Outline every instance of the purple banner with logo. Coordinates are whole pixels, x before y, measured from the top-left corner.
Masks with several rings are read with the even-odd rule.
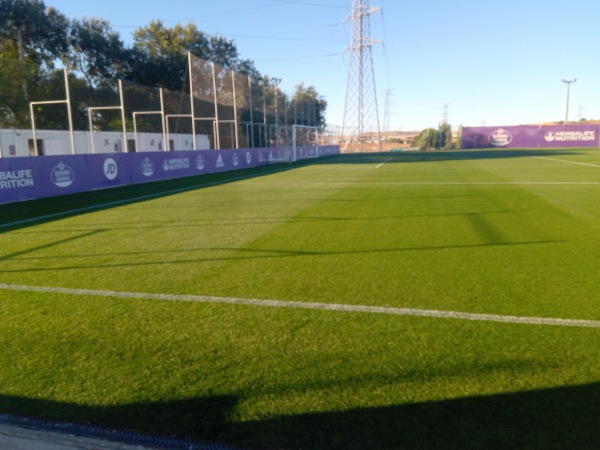
[[[234,170],[285,161],[291,153],[290,148],[266,148],[266,149],[212,150],[163,152],[100,154],[0,158],[0,204],[33,199],[50,197],[112,187]],[[339,154],[339,146],[326,146],[312,149],[298,149],[297,158]]]
[[[600,125],[594,124],[569,124],[564,125],[515,126],[497,127],[462,127],[462,142],[463,148],[552,148],[577,147],[599,147]]]

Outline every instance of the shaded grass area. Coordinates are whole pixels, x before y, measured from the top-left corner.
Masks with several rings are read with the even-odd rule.
[[[272,420],[259,424],[262,433],[274,437],[271,442],[275,445],[287,441],[290,448],[363,449],[367,448],[388,449],[448,449],[453,450],[476,449],[528,448],[563,449],[573,448],[594,449],[597,445],[595,435],[599,422],[594,416],[599,412],[594,402],[600,401],[600,387],[596,384],[584,386],[441,401],[330,413],[312,414]]]
[[[25,226],[29,226],[29,220],[39,218],[35,223],[41,223],[72,215],[76,215],[132,203],[158,198],[205,187],[234,182],[241,179],[248,179],[304,166],[311,163],[310,159],[289,164],[266,165],[229,172],[221,172],[154,182],[98,190],[50,198],[38,199],[7,204],[0,204],[0,232]],[[6,225],[21,221],[27,222],[8,226]]]
[[[511,448],[567,449],[572,448],[593,450],[597,448],[597,405],[600,400],[600,385],[589,385],[480,397],[476,397],[419,404],[349,410],[341,412],[306,414],[246,423],[230,423],[226,420],[238,399],[229,397],[212,397],[161,403],[126,405],[112,408],[90,407],[0,396],[0,403],[24,405],[31,411],[50,411],[64,418],[66,412],[81,417],[92,417],[96,420],[106,417],[130,417],[146,423],[171,423],[173,417],[178,418],[180,425],[172,430],[176,435],[181,432],[182,425],[191,424],[194,434],[214,440],[223,440],[225,436],[234,435],[237,442],[249,442],[262,448],[319,449],[445,449],[449,450]]]
[[[334,449],[595,448],[600,420],[598,330],[488,323],[350,313],[117,299],[0,290],[0,411],[49,419],[101,424],[157,434],[182,436],[255,448]],[[597,304],[600,211],[593,209],[600,169],[535,158],[542,155],[567,161],[594,161],[592,152],[474,151],[390,155],[344,156],[264,176],[229,182],[225,178],[198,190],[190,179],[186,191],[98,210],[15,227],[0,234],[0,283],[181,294],[193,294],[378,305],[599,320]],[[128,199],[140,193],[113,191],[73,197],[87,205],[97,195]],[[70,199],[40,202],[42,214],[66,210]],[[20,211],[12,204],[10,219],[32,217],[36,210]]]
[[[155,434],[234,444],[250,448],[330,449],[347,448],[574,448],[595,448],[600,414],[597,359],[590,356],[599,352],[598,331],[365,315],[330,312],[287,311],[249,307],[183,304],[44,295],[32,300],[26,293],[10,293],[0,308],[3,319],[0,334],[4,351],[0,357],[0,410],[53,420],[100,424]]]

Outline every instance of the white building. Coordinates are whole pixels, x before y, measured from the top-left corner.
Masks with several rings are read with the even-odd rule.
[[[16,129],[0,129],[0,158],[7,157],[20,157],[48,155],[64,155],[73,153],[70,132],[57,130],[36,130],[37,154],[32,130]],[[165,139],[161,133],[139,133],[127,132],[127,152],[152,152],[163,151],[167,148],[172,151],[177,150],[194,150],[192,134],[168,134],[169,144],[165,145]],[[122,132],[93,132],[93,143],[89,131],[73,131],[74,154],[109,153],[117,153],[126,151]],[[203,150],[212,148],[207,135],[196,135],[196,150]]]

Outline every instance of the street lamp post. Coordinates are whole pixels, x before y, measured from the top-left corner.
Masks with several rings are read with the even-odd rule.
[[[570,80],[562,79],[562,82],[567,84],[567,90],[566,105],[565,124],[565,125],[568,124],[569,106],[570,84],[576,82],[576,78],[572,80]]]

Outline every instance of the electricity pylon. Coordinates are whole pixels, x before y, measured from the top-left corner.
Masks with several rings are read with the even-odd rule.
[[[372,40],[370,34],[370,15],[381,9],[369,6],[369,0],[353,0],[353,6],[351,15],[348,20],[352,23],[351,43],[348,49],[349,59],[343,124],[342,131],[342,152],[381,151],[381,138],[376,88],[372,54],[372,46],[382,42]]]

